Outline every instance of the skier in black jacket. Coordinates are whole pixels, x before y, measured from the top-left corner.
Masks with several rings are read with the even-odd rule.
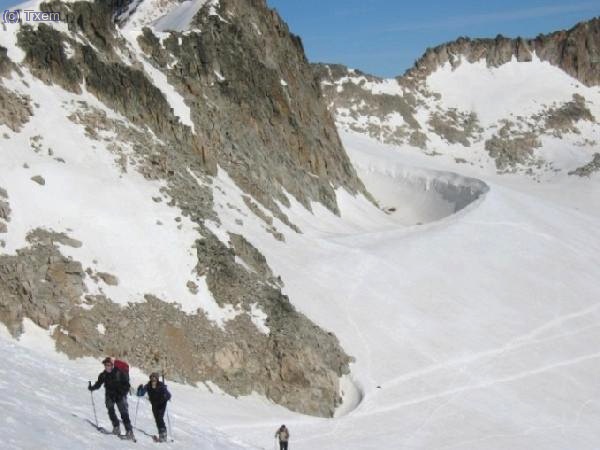
[[[130,389],[129,376],[125,373],[114,367],[112,359],[107,357],[102,362],[105,368],[105,370],[99,374],[98,379],[93,386],[90,381],[87,388],[91,391],[98,390],[104,383],[105,389],[105,402],[108,412],[108,414],[113,426],[113,434],[120,435],[121,433],[119,422],[114,407],[117,406],[126,430],[126,437],[133,440],[133,433],[128,411],[127,395]]]
[[[150,381],[145,385],[140,384],[137,390],[137,395],[140,397],[144,396],[147,392],[152,406],[152,410],[159,433],[158,442],[167,442],[167,431],[164,420],[167,403],[171,398],[171,396],[165,384],[159,381],[159,374],[155,372],[150,375]]]

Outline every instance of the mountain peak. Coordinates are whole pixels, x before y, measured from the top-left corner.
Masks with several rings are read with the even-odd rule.
[[[499,35],[494,38],[475,38],[461,37],[453,41],[426,50],[425,54],[399,79],[410,80],[417,80],[425,78],[441,66],[448,62],[456,68],[462,61],[475,62],[484,58],[489,67],[497,67],[510,61],[513,57],[522,62],[531,61],[534,53],[540,59],[560,68],[587,86],[600,85],[600,71],[597,67],[600,63],[600,16],[590,20],[578,23],[568,30],[562,30],[547,34],[541,34],[531,39],[519,37],[511,38]]]

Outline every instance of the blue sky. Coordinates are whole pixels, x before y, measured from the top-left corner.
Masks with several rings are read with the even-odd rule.
[[[462,36],[477,37],[494,37],[498,34],[509,36],[534,37],[538,34],[572,27],[578,22],[600,15],[600,0],[567,1],[545,0],[511,0],[495,1],[467,0],[420,0],[414,1],[378,0],[268,0],[269,4],[280,12],[293,31],[302,37],[308,58],[314,62],[338,62],[379,76],[394,76],[402,74],[426,49]]]
[[[600,15],[600,0],[573,0],[569,1],[547,0],[453,0],[413,0],[409,1],[393,0],[267,0],[270,6],[275,7],[289,24],[292,31],[302,37],[308,58],[312,61],[341,63],[381,76],[393,76],[402,74],[426,49],[461,36],[478,37],[493,37],[497,35],[534,37],[538,34],[572,27],[578,22]],[[0,5],[6,7],[19,2],[14,0],[0,0]]]

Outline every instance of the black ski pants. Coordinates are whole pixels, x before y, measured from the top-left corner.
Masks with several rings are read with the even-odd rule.
[[[152,410],[159,433],[163,433],[166,432],[166,428],[164,420],[165,410],[166,412],[167,403],[152,403]]]
[[[288,442],[279,441],[281,442],[279,442],[280,448],[280,450],[288,450]]]
[[[119,426],[119,421],[115,412],[115,404],[118,409],[123,423],[125,427],[126,431],[131,431],[132,428],[128,412],[127,396],[126,395],[116,401],[107,396],[105,398],[105,402],[108,412],[109,417],[112,423],[113,427]]]

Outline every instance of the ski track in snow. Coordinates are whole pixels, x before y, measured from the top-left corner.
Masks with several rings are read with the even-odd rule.
[[[525,335],[516,337],[501,347],[470,355],[467,357],[427,367],[421,370],[404,374],[397,378],[389,380],[385,383],[388,387],[440,370],[444,370],[464,366],[469,363],[477,362],[485,358],[501,356],[509,352],[531,345],[572,335],[571,333],[567,333],[550,336],[544,339],[538,340],[533,339],[544,332],[561,326],[567,322],[598,311],[600,302],[586,309],[567,314],[552,320],[532,330]],[[588,328],[595,328],[600,327],[600,321],[599,323]]]

